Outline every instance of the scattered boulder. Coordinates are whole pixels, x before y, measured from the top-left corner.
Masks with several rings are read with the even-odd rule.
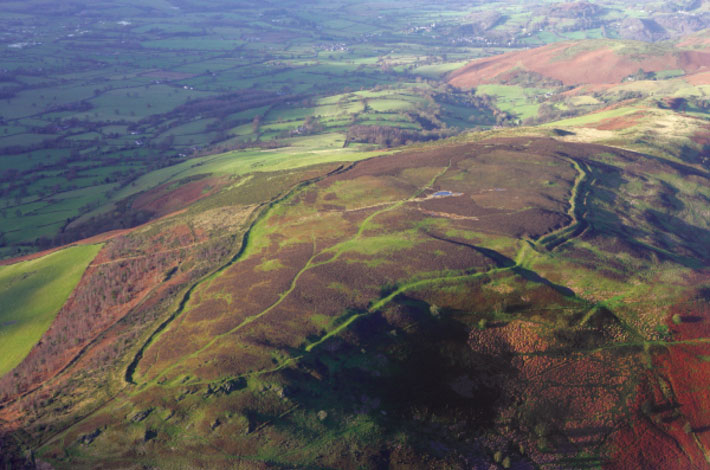
[[[129,421],[136,423],[144,421],[152,412],[154,408],[150,408],[143,411],[138,412],[131,417]]]
[[[288,396],[288,389],[279,385],[272,385],[272,390],[276,393],[278,397],[282,399],[286,399]]]
[[[86,434],[80,437],[79,440],[83,445],[88,445],[94,442],[94,440],[100,436],[102,432],[102,429],[98,428],[96,430],[88,434]]]
[[[236,391],[246,388],[247,382],[245,378],[241,377],[229,380],[220,384],[212,384],[208,385],[206,393],[203,395],[206,397],[213,395],[228,395]]]

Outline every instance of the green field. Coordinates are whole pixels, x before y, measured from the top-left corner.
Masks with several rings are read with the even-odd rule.
[[[0,341],[0,376],[7,373],[20,363],[51,325],[60,309],[80,280],[85,270],[101,248],[101,244],[71,247],[33,260],[0,267]]]
[[[501,110],[508,112],[520,120],[536,117],[540,106],[540,102],[544,100],[544,96],[553,90],[548,89],[526,88],[515,85],[482,85],[477,88],[477,94],[482,95],[487,95],[495,97],[497,107]]]

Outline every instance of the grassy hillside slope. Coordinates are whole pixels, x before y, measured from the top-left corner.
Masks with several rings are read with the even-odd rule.
[[[77,285],[88,265],[94,258],[102,245],[73,246],[37,259],[0,267],[0,353],[0,376],[6,374],[19,364],[51,325],[57,313]]]

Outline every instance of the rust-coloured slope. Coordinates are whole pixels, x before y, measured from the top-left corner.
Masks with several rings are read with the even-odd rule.
[[[521,71],[539,74],[546,78],[558,81],[567,86],[615,84],[642,69],[646,72],[658,72],[666,70],[683,70],[687,73],[693,73],[710,68],[710,52],[691,50],[670,50],[662,54],[623,54],[614,49],[615,41],[600,41],[597,48],[580,48],[581,41],[557,43],[529,50],[519,51],[476,60],[451,74],[449,83],[459,88],[471,88],[482,84],[499,83],[512,79]]]

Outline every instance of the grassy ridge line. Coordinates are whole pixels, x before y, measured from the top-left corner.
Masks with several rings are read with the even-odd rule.
[[[237,331],[264,316],[279,305],[294,291],[301,276],[310,269],[334,262],[346,251],[343,247],[344,243],[339,243],[340,249],[329,259],[319,263],[313,263],[314,259],[326,251],[316,252],[315,239],[313,254],[302,268],[296,274],[287,290],[279,294],[279,298],[265,309],[258,313],[245,318],[242,322],[230,330],[214,337],[206,344],[199,349],[177,361],[160,373],[153,381],[157,381],[170,371],[183,362],[184,359],[197,357],[221,339]],[[451,160],[448,165],[431,179],[424,187],[418,189],[413,195],[406,199],[398,201],[368,216],[360,225],[356,234],[348,242],[355,241],[361,238],[368,225],[376,216],[395,209],[416,198],[428,189],[433,186],[437,179],[444,175],[452,166]],[[259,222],[265,219],[272,208],[278,204],[287,201],[307,186],[318,181],[324,177],[320,177],[308,182],[303,183],[282,198],[272,203],[266,211],[262,212],[259,217],[250,227],[246,234],[242,249],[238,258],[212,275],[209,280],[214,278],[225,269],[247,255],[247,251],[252,237],[253,230]],[[329,174],[346,172],[356,164],[353,164],[346,168],[337,170]],[[183,304],[181,311],[185,309]]]
[[[78,221],[87,221],[90,217],[100,215],[110,210],[117,202],[141,192],[149,190],[158,186],[193,176],[203,174],[241,176],[257,172],[268,172],[298,169],[317,164],[359,161],[392,152],[390,151],[378,151],[364,152],[356,150],[321,148],[304,148],[294,147],[271,150],[256,149],[230,152],[194,158],[181,163],[153,171],[142,176],[129,186],[123,188],[102,206],[81,216]]]
[[[37,259],[0,267],[0,338],[0,376],[4,375],[20,364],[51,325],[55,317],[81,279],[87,267],[99,252],[103,244],[70,247]]]
[[[266,308],[257,314],[246,317],[243,321],[233,328],[225,332],[214,336],[203,346],[199,349],[181,358],[163,370],[153,381],[154,382],[159,380],[176,367],[181,364],[184,360],[197,357],[220,340],[225,337],[235,333],[255,321],[264,316],[277,307],[285,300],[296,287],[299,279],[305,272],[312,268],[312,261],[317,256],[314,249],[314,254],[310,257],[305,266],[298,271],[292,280],[289,288],[285,291],[279,294],[278,299]]]
[[[583,192],[583,186],[589,178],[590,172],[586,164],[565,155],[564,160],[568,161],[573,167],[577,173],[571,192],[569,203],[568,215],[572,222],[566,226],[545,235],[537,240],[537,244],[544,246],[547,250],[552,250],[557,247],[573,238],[579,236],[588,227],[588,223],[584,219],[580,208],[585,205],[587,198],[587,192]]]
[[[184,310],[193,292],[201,285],[210,282],[230,267],[239,261],[246,255],[251,244],[251,238],[252,232],[259,222],[265,219],[275,206],[291,198],[305,188],[321,180],[326,176],[343,172],[349,170],[355,163],[346,167],[342,166],[326,175],[320,176],[300,183],[291,190],[267,203],[262,204],[262,209],[251,223],[243,236],[240,249],[228,262],[210,274],[199,280],[186,291],[173,314],[162,323],[157,328],[140,348],[127,368],[124,377],[125,382],[132,385],[137,385],[133,377],[136,369],[145,352],[164,332],[168,327]],[[160,376],[164,374],[170,369],[166,369]],[[172,365],[171,368],[176,366],[179,362]]]

